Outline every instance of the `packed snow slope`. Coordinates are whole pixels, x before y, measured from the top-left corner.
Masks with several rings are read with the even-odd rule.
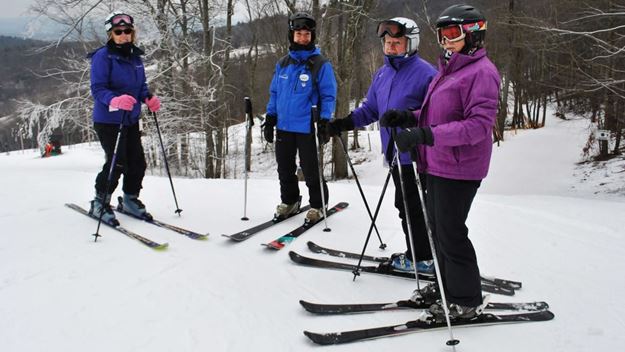
[[[0,350],[6,352],[39,351],[298,351],[319,350],[302,333],[303,329],[318,332],[345,330],[400,323],[415,318],[419,312],[387,312],[346,316],[311,316],[299,306],[298,299],[327,303],[391,301],[408,298],[417,285],[414,281],[363,274],[352,282],[352,273],[297,266],[289,261],[288,250],[324,259],[306,250],[308,239],[327,246],[360,252],[370,223],[354,180],[330,182],[330,203],[349,201],[350,207],[327,221],[332,232],[324,232],[321,223],[278,253],[260,246],[302,224],[303,214],[236,244],[219,235],[233,233],[271,218],[279,197],[277,177],[267,154],[254,156],[256,168],[249,178],[247,215],[251,220],[242,222],[244,180],[173,179],[183,216],[177,217],[167,177],[147,176],[141,197],[156,219],[211,235],[207,241],[199,241],[119,215],[122,225],[156,241],[170,243],[168,251],[154,251],[108,228],[101,228],[102,239],[93,243],[96,222],[63,206],[68,201],[87,207],[93,195],[93,182],[104,156],[97,144],[66,147],[62,156],[42,159],[34,151],[0,156],[0,196],[5,205],[0,211]],[[625,344],[625,308],[621,301],[625,294],[625,232],[622,227],[625,204],[619,195],[597,194],[590,188],[581,186],[576,163],[587,134],[586,120],[565,121],[550,119],[546,128],[512,134],[494,152],[490,173],[477,194],[469,219],[470,236],[476,248],[482,273],[522,281],[524,286],[514,297],[492,296],[491,301],[547,301],[557,318],[550,322],[455,329],[454,334],[461,342],[457,351],[616,351]],[[447,351],[447,331],[431,331],[326,348],[335,351]],[[368,151],[367,133],[360,133],[365,148],[352,154],[368,200],[374,208],[388,170],[382,167],[376,132],[369,132],[373,151]],[[367,253],[385,255],[405,250],[404,239],[392,201],[393,186],[389,187],[377,225],[388,250],[379,250],[377,237],[373,237]],[[307,201],[307,188],[301,183],[302,194]]]

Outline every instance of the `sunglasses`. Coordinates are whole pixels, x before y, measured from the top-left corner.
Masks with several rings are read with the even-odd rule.
[[[122,34],[122,33],[127,35],[133,33],[133,29],[129,28],[125,28],[127,29],[117,29],[113,30],[113,33],[118,36]]]

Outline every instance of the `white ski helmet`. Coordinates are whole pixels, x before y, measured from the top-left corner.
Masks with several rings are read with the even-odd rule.
[[[115,26],[121,26],[123,25],[132,28],[134,27],[134,21],[133,17],[123,12],[119,11],[114,11],[107,16],[104,24],[107,32],[108,32]]]
[[[419,28],[415,21],[402,17],[395,17],[378,23],[377,35],[382,38],[387,34],[392,37],[396,38],[405,37],[408,39],[407,44],[406,55],[409,56],[417,52],[420,38],[419,34],[420,32]]]

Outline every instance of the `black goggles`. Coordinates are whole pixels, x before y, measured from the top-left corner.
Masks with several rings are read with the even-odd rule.
[[[290,29],[293,30],[305,30],[314,31],[316,26],[315,21],[305,18],[299,18],[290,21]]]
[[[395,38],[399,38],[405,36],[406,32],[405,26],[400,23],[393,21],[384,21],[379,23],[377,30],[377,35],[381,38],[388,34],[391,37]]]

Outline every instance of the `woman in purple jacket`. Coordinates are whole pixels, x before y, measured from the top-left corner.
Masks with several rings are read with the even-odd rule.
[[[419,40],[419,29],[416,23],[408,18],[398,17],[378,23],[377,35],[382,39],[384,55],[384,65],[378,69],[374,75],[365,100],[362,105],[353,111],[346,118],[333,120],[328,125],[328,135],[333,136],[338,135],[343,131],[352,130],[356,127],[362,127],[378,121],[384,112],[390,109],[401,109],[416,110],[420,108],[429,84],[436,73],[434,67],[417,55]],[[395,187],[395,206],[398,210],[406,240],[407,252],[392,255],[391,266],[396,270],[414,272],[413,262],[417,262],[417,268],[420,273],[433,273],[432,257],[426,231],[413,169],[409,153],[400,153],[401,174],[407,195],[402,195],[398,167],[393,167],[392,174]],[[390,128],[381,128],[382,151],[388,164],[392,164],[392,149],[387,148],[390,141]],[[412,236],[412,242],[415,246],[413,254],[407,223],[407,215],[410,219]],[[404,196],[409,204],[408,213],[404,209],[403,200]]]
[[[497,112],[500,77],[496,68],[487,57],[483,45],[486,28],[486,20],[479,10],[469,5],[454,5],[443,11],[436,23],[439,42],[443,49],[439,62],[439,72],[430,85],[421,109],[417,111],[388,111],[382,119],[383,124],[391,126],[405,126],[418,124],[418,127],[407,128],[396,136],[396,142],[399,149],[405,151],[412,150],[418,145],[417,163],[419,170],[427,174],[427,189],[426,202],[430,226],[433,232],[437,256],[451,319],[462,319],[471,318],[481,313],[483,303],[481,289],[481,279],[474,248],[468,236],[468,229],[465,223],[473,200],[482,180],[487,174],[492,151],[492,133]],[[435,316],[445,314],[441,306],[434,305],[431,311]],[[439,288],[428,285],[421,292],[424,297]]]
[[[143,204],[138,198],[146,168],[146,163],[140,137],[139,122],[142,101],[146,103],[150,111],[155,112],[160,109],[160,100],[148,91],[143,63],[140,57],[144,52],[134,45],[136,36],[133,16],[120,12],[112,12],[105,21],[108,43],[87,56],[91,59],[91,92],[94,99],[93,119],[94,127],[106,156],[106,161],[96,178],[95,185],[96,195],[91,204],[90,213],[96,216],[102,215],[102,220],[113,225],[119,225],[110,206],[111,195],[117,186],[120,175],[124,173],[123,188],[124,195],[122,203],[124,210],[137,216],[150,219],[151,215],[147,213]],[[111,169],[112,156],[117,151],[115,166]],[[115,151],[118,132],[121,133],[118,147]],[[109,170],[113,170],[109,184]],[[124,124],[120,132],[119,125]]]

